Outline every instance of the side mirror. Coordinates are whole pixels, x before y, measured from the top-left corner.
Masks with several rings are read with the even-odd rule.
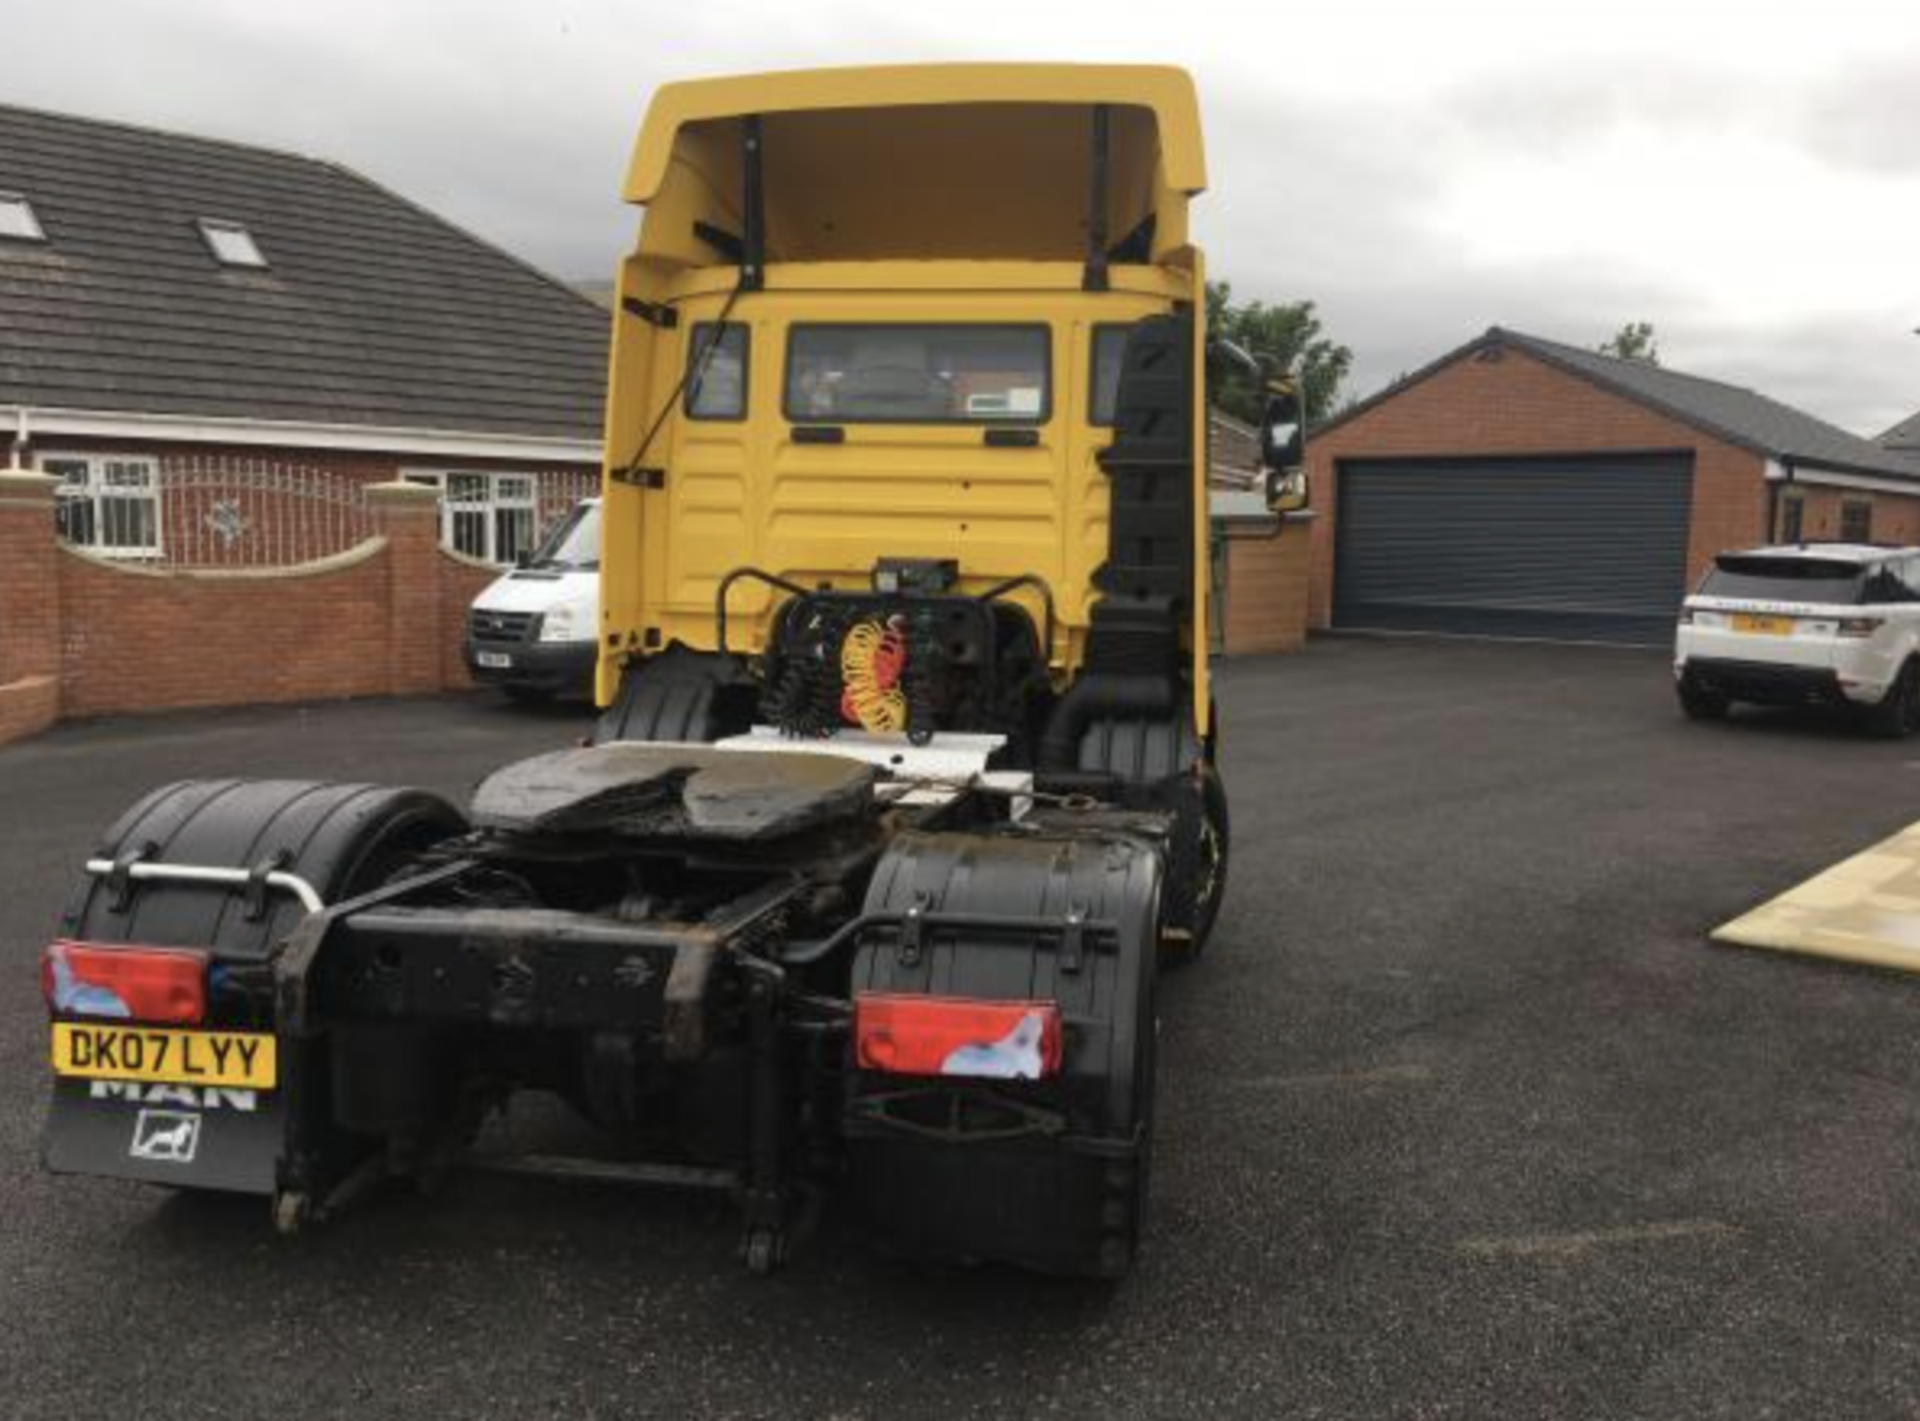
[[[1269,510],[1276,514],[1292,513],[1306,509],[1310,501],[1310,489],[1309,476],[1303,467],[1289,471],[1270,470],[1267,475],[1266,500]]]
[[[1269,508],[1276,513],[1294,512],[1307,506],[1308,482],[1305,467],[1305,435],[1302,405],[1297,386],[1289,381],[1270,384],[1259,431],[1259,446]]]

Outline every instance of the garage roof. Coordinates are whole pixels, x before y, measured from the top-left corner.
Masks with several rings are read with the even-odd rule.
[[[1347,410],[1315,433],[1321,434],[1454,363],[1499,348],[1514,348],[1558,369],[1727,442],[1788,463],[1843,472],[1920,479],[1920,456],[1885,447],[1748,389],[1637,360],[1623,359],[1498,326]]]
[[[610,317],[594,303],[537,270],[346,168],[325,161],[242,145],[0,105],[0,190],[30,201],[44,240],[0,240],[0,406],[544,438],[598,443]]]
[[[1885,448],[1912,451],[1920,455],[1920,411],[1881,434],[1877,442]]]

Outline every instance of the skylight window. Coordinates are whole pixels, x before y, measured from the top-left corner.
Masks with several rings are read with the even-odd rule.
[[[41,242],[46,240],[44,232],[28,200],[20,194],[0,191],[0,239]]]
[[[269,265],[249,230],[243,224],[201,218],[198,225],[204,240],[214,257],[224,266],[263,268]]]

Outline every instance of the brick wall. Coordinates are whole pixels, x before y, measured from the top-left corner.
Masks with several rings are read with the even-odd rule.
[[[1691,450],[1695,459],[1688,577],[1698,577],[1716,551],[1765,539],[1767,507],[1764,460],[1757,454],[1714,439],[1507,347],[1496,360],[1465,357],[1310,442],[1307,459],[1312,476],[1313,552],[1309,616],[1314,627],[1323,628],[1330,622],[1340,460],[1365,458]]]
[[[309,572],[224,574],[147,571],[62,549],[59,558],[62,639],[60,673],[62,714],[77,716],[253,702],[275,702],[373,694],[387,689],[386,617],[392,599],[395,564],[385,539],[376,539]]]
[[[1836,488],[1798,482],[1778,487],[1781,501],[1797,498],[1801,504],[1800,537],[1805,540],[1838,540],[1842,535],[1842,503],[1864,502],[1871,506],[1871,540],[1912,545],[1920,543],[1920,496]],[[1777,511],[1774,538],[1787,538],[1789,529],[1783,510]]]
[[[461,645],[467,609],[483,589],[499,578],[501,569],[442,550],[439,560],[443,625],[440,641],[441,653],[441,685],[451,689],[465,689],[474,684],[466,667]]]
[[[436,534],[437,493],[413,485],[385,484],[369,489],[376,535],[345,554],[297,568],[271,571],[164,571],[103,559],[59,546],[55,540],[51,478],[0,471],[0,742],[43,728],[55,718],[206,706],[432,692],[468,684],[458,651],[466,604],[494,571],[440,551]]]

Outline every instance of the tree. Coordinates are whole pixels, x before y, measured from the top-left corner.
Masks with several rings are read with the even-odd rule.
[[[1651,322],[1638,321],[1627,323],[1611,338],[1596,348],[1600,353],[1622,359],[1635,360],[1655,366],[1660,364],[1655,327]]]
[[[1308,424],[1318,423],[1340,405],[1340,388],[1352,368],[1353,351],[1328,337],[1311,300],[1270,305],[1258,301],[1236,306],[1228,282],[1209,282],[1207,288],[1207,313],[1209,333],[1233,341],[1248,351],[1275,375],[1291,369],[1300,377]],[[1209,369],[1209,385],[1214,405],[1250,423],[1259,422],[1263,393],[1243,370],[1228,362],[1215,361]]]

